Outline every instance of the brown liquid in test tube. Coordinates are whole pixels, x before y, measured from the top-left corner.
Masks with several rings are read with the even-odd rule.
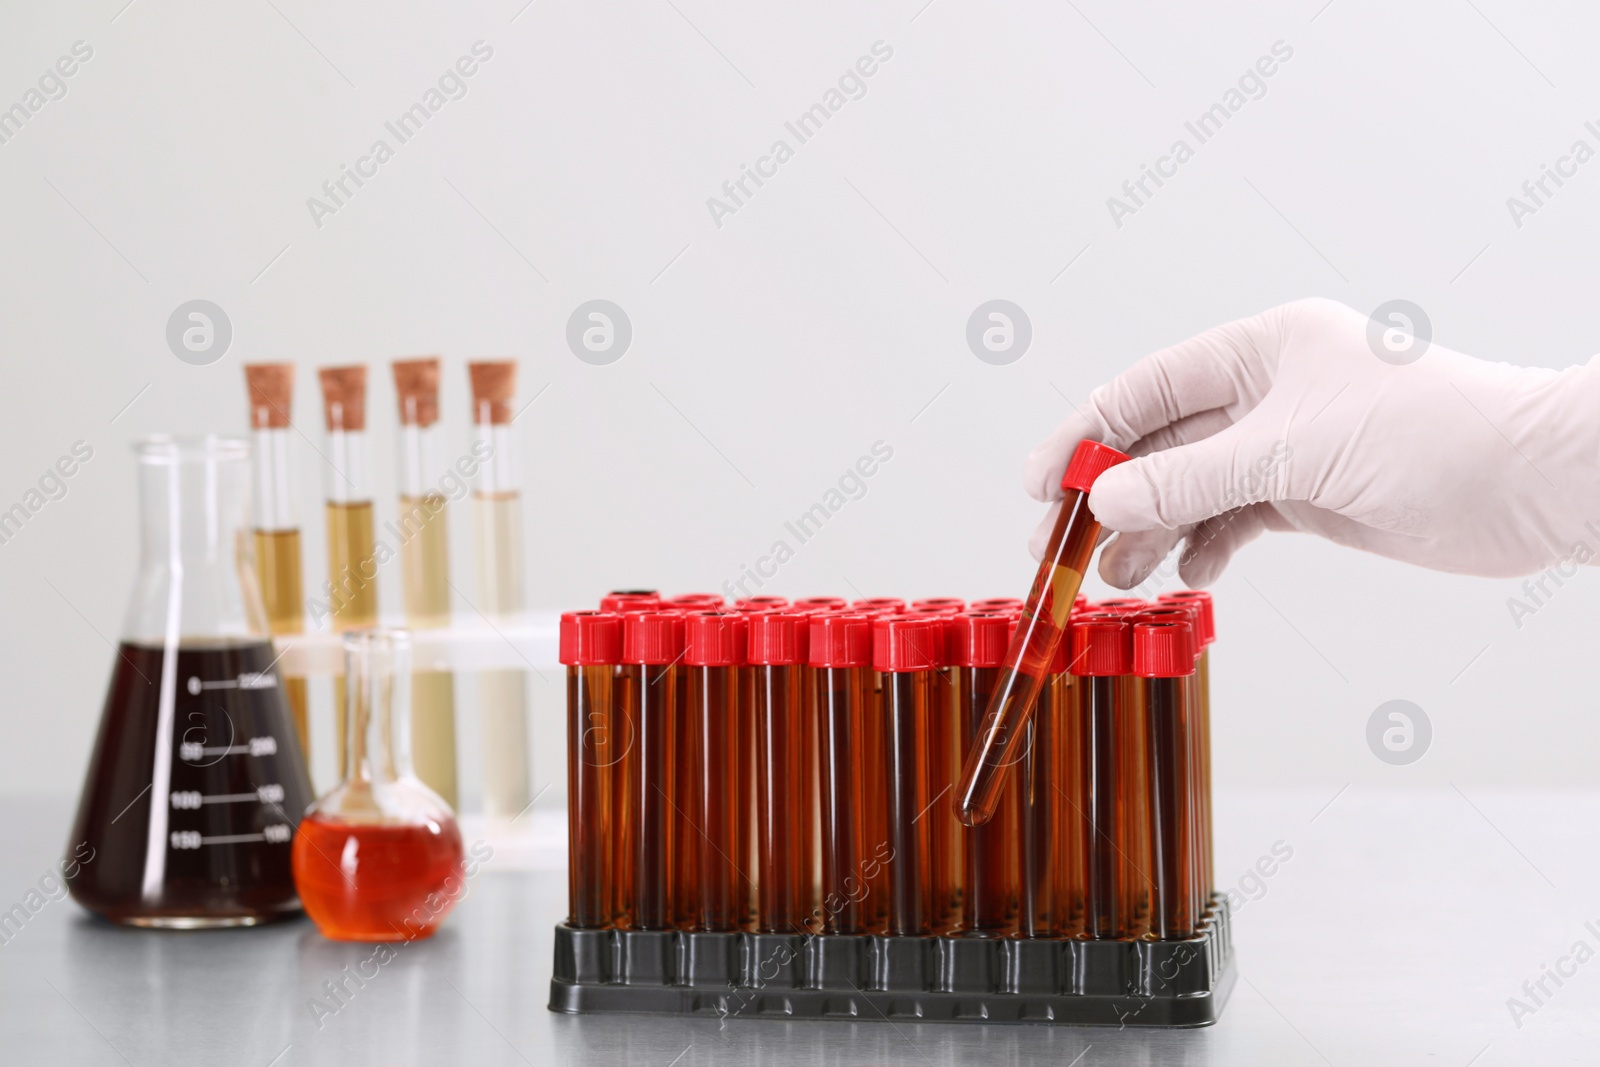
[[[1081,936],[1093,939],[1133,939],[1143,935],[1153,869],[1147,846],[1148,799],[1145,724],[1133,667],[1131,626],[1124,618],[1090,613],[1071,622],[1070,668],[1075,677],[1078,742],[1077,792],[1071,804],[1082,818],[1083,918]]]
[[[873,666],[882,673],[880,696],[887,732],[889,870],[887,933],[898,936],[916,936],[930,933],[943,903],[935,900],[935,877],[931,865],[931,820],[925,816],[933,800],[929,786],[928,738],[932,719],[933,679],[944,657],[942,626],[930,618],[877,616],[873,624]]]
[[[1198,801],[1200,892],[1203,909],[1209,905],[1214,888],[1210,716],[1209,649],[1215,638],[1214,602],[1210,594],[1203,591],[1185,590],[1160,595],[1158,604],[1177,604],[1194,608],[1198,630],[1196,636],[1200,652],[1196,667],[1198,699],[1195,731],[1198,739],[1197,786]]]
[[[378,625],[376,541],[373,498],[369,481],[365,418],[367,369],[363,364],[319,369],[328,445],[325,482],[329,595],[328,601],[333,631],[349,631]],[[347,738],[346,687],[343,674],[334,677],[336,763],[343,768]]]
[[[404,608],[408,627],[414,630],[448,627],[451,621],[447,508],[448,501],[438,485],[444,467],[438,457],[439,358],[425,357],[393,361],[392,368],[398,406],[398,475],[401,489],[397,522]],[[412,674],[412,751],[416,774],[454,808],[458,805],[454,681],[452,673],[419,669]]]
[[[884,721],[876,705],[872,667],[872,617],[861,613],[812,615],[809,623],[808,656],[818,722],[822,840],[822,918],[826,934],[882,933],[886,912],[887,863],[889,854]]]
[[[1195,851],[1193,765],[1191,746],[1193,715],[1189,700],[1195,665],[1195,651],[1192,627],[1186,622],[1135,622],[1133,629],[1134,673],[1142,680],[1149,750],[1150,825],[1154,894],[1151,905],[1150,934],[1158,940],[1178,940],[1193,937],[1200,921],[1198,910],[1198,874]]]
[[[1025,771],[1009,778],[1004,784],[995,817],[980,827],[967,828],[961,838],[962,892],[958,933],[970,936],[1005,936],[1015,932],[1019,907],[1021,790],[1029,774]],[[968,613],[950,617],[948,647],[953,667],[959,668],[957,734],[964,749],[973,744],[981,731],[984,712],[1000,675],[1013,618],[1002,614]],[[949,808],[935,805],[949,819]],[[1028,762],[1040,754],[1030,748]],[[1042,713],[1034,719],[1039,725],[1045,717]]]
[[[804,679],[810,616],[796,612],[748,613],[748,660],[753,678],[754,724],[757,754],[756,793],[757,903],[755,925],[758,932],[806,933],[818,910],[816,868],[817,864],[815,758],[807,743],[815,740],[815,729],[807,729]]]
[[[692,850],[696,868],[691,900],[687,907],[680,901],[678,913],[688,915],[691,929],[710,931],[739,930],[747,912],[748,875],[741,865],[740,830],[744,824],[739,814],[753,769],[743,758],[746,748],[739,729],[739,670],[746,653],[747,617],[733,612],[705,612],[686,615],[686,649],[682,669],[688,676],[690,746],[696,751],[694,761],[680,760],[679,771],[686,774],[691,763],[699,769],[692,782],[688,822],[697,839]]]
[[[633,743],[623,758],[626,796],[623,820],[628,827],[630,849],[627,894],[621,921],[637,929],[662,930],[673,927],[673,843],[677,838],[674,808],[679,741],[677,737],[678,663],[684,652],[684,622],[681,613],[641,612],[623,616],[624,715]]]
[[[1079,802],[1080,744],[1079,686],[1070,672],[1071,646],[1070,636],[1059,642],[1057,657],[1029,729],[1028,754],[1021,774],[1021,935],[1041,938],[1082,936],[1085,872],[1083,842],[1085,823]]]
[[[575,612],[560,617],[560,661],[567,666],[568,707],[569,923],[578,928],[608,927],[614,919],[614,861],[611,839],[622,813],[614,806],[613,767],[628,737],[616,727],[615,686],[616,666],[621,657],[621,617],[597,612]]]
[[[1048,674],[1101,529],[1088,506],[1090,488],[1101,473],[1131,457],[1090,440],[1079,443],[1060,484],[1066,494],[990,702],[981,734],[967,754],[960,781],[956,807],[958,817],[968,826],[980,826],[994,816],[1005,779],[1024,755],[1020,744],[1040,690]]]
[[[254,531],[255,565],[268,622],[273,634],[302,633],[304,624],[301,541],[288,454],[294,373],[293,363],[246,364],[245,368],[254,441],[255,487]],[[310,759],[307,682],[304,677],[284,677],[284,686],[295,728],[309,768]]]

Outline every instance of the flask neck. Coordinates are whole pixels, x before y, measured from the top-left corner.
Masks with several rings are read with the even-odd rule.
[[[363,783],[378,786],[413,777],[410,741],[411,685],[409,640],[403,632],[378,630],[350,633],[345,640],[347,731],[343,779],[348,783]]]

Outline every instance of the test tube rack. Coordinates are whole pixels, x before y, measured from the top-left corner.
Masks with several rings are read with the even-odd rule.
[[[774,925],[762,920],[761,870],[771,870],[759,822],[771,816],[750,810],[733,837],[721,840],[746,881],[733,895],[747,895],[749,908],[730,922],[724,898],[721,924],[704,922],[707,912],[682,898],[708,892],[660,852],[637,852],[659,864],[659,881],[635,865],[626,876],[607,874],[608,857],[630,852],[637,843],[707,836],[692,818],[693,804],[673,786],[653,812],[623,785],[613,807],[583,809],[628,773],[588,775],[588,786],[569,774],[572,912],[556,929],[549,1010],[565,1013],[616,1012],[702,1015],[726,1018],[1018,1023],[1171,1028],[1206,1026],[1217,1021],[1235,982],[1229,909],[1225,896],[1210,891],[1209,742],[1195,740],[1186,774],[1190,784],[1192,865],[1185,861],[1183,878],[1190,919],[1179,934],[1160,930],[1161,895],[1152,881],[1140,915],[1119,921],[1117,934],[1095,936],[1081,910],[1076,919],[1038,923],[1019,913],[1034,913],[1029,886],[1043,863],[1071,862],[1035,852],[1029,868],[1021,818],[1001,833],[1017,835],[1011,847],[1013,910],[1003,929],[988,928],[958,907],[947,908],[949,883],[926,899],[916,931],[897,928],[891,903],[887,924],[881,911],[865,928],[839,932],[825,886],[828,843],[827,814],[805,831],[813,839],[798,848],[810,893],[808,904]],[[724,690],[743,699],[774,682],[756,664],[771,665],[771,644],[758,655],[751,635],[747,652],[699,660],[706,652],[656,646],[636,660],[634,651],[594,654],[578,626],[625,619],[663,613],[727,615],[720,598],[701,594],[665,601],[650,594],[613,594],[598,612],[575,613],[562,619],[561,656],[569,671],[569,763],[598,767],[587,745],[615,730],[620,761],[644,741],[640,705],[624,707],[643,688],[664,692],[682,685],[685,667],[716,664],[734,671]],[[737,610],[750,614],[794,612],[902,619],[874,626],[874,649],[882,644],[883,631],[912,630],[903,620],[940,613],[891,601],[825,605],[820,598],[789,605],[764,597],[769,603],[742,602]],[[1066,675],[1108,673],[1067,663],[1059,656],[1041,702],[1058,724],[1088,713],[1086,679]],[[757,771],[709,766],[702,751],[678,750],[669,741],[664,764],[693,768],[691,780],[766,781],[774,772],[760,743],[742,749]],[[916,660],[911,667],[942,675],[928,720],[960,713],[952,671],[968,670],[953,650],[947,659]],[[890,717],[894,674],[908,665],[895,660],[869,665],[862,715]],[[982,832],[957,827],[948,796],[938,792],[939,770],[925,794],[934,798],[916,819],[946,820],[957,855]],[[826,728],[814,676],[815,656],[778,661],[805,671],[803,711],[812,745]],[[825,747],[806,756],[809,783],[785,782],[796,808],[813,804],[828,758]],[[1199,656],[1210,639],[1210,604],[1203,615],[1193,610],[1195,674],[1183,683],[1197,699],[1207,674]],[[1082,817],[1079,805],[1062,793],[1048,817],[1063,824]],[[1172,605],[1123,602],[1116,612],[1180,615]],[[1129,675],[1112,687],[1140,702],[1138,679]],[[625,661],[659,665],[637,674],[630,688]],[[1079,605],[1083,618],[1109,618],[1111,601],[1098,611]],[[1017,610],[997,600],[977,610],[993,613]],[[868,776],[893,776],[889,765],[864,767]],[[657,722],[677,721],[668,701]],[[929,868],[937,879],[942,862],[936,848]],[[958,764],[961,752],[944,752],[945,767]],[[731,795],[749,798],[750,786],[737,786]],[[643,814],[650,829],[641,835],[636,821]],[[1197,718],[1202,739],[1209,714]],[[886,748],[862,748],[882,759]],[[1158,626],[1188,625],[1165,617]],[[971,900],[973,874],[962,890]],[[1078,909],[1087,900],[1079,882]]]

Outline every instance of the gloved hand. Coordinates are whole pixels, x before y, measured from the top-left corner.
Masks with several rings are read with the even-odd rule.
[[[1147,357],[1095,392],[1026,460],[1025,488],[1040,501],[1060,500],[1060,478],[1076,442],[1089,437],[1137,457],[1102,474],[1091,493],[1090,508],[1115,537],[1101,555],[1100,574],[1111,585],[1127,589],[1141,582],[1185,538],[1179,577],[1196,588],[1213,582],[1234,552],[1266,530],[1300,530],[1385,556],[1445,571],[1491,577],[1531,575],[1560,561],[1586,563],[1600,555],[1600,369],[1594,361],[1559,371],[1479,361],[1433,344],[1415,362],[1399,365],[1378,358],[1368,336],[1372,320],[1333,300],[1301,300],[1219,327]],[[1059,503],[1036,531],[1030,548],[1039,557]]]

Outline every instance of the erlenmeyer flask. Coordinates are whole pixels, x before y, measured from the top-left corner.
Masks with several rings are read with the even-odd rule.
[[[254,924],[299,911],[291,873],[291,837],[312,796],[303,757],[291,721],[249,553],[249,446],[244,440],[152,437],[136,444],[141,518],[139,568],[68,851],[83,862],[69,889],[79,904],[113,921],[143,926],[189,928]]]
[[[468,872],[458,825],[449,805],[415,775],[411,757],[411,660],[408,634],[394,630],[364,630],[344,636],[348,728],[342,782],[307,810],[293,849],[294,874],[307,913],[328,939],[358,941],[408,941],[431,936],[463,893]]]

